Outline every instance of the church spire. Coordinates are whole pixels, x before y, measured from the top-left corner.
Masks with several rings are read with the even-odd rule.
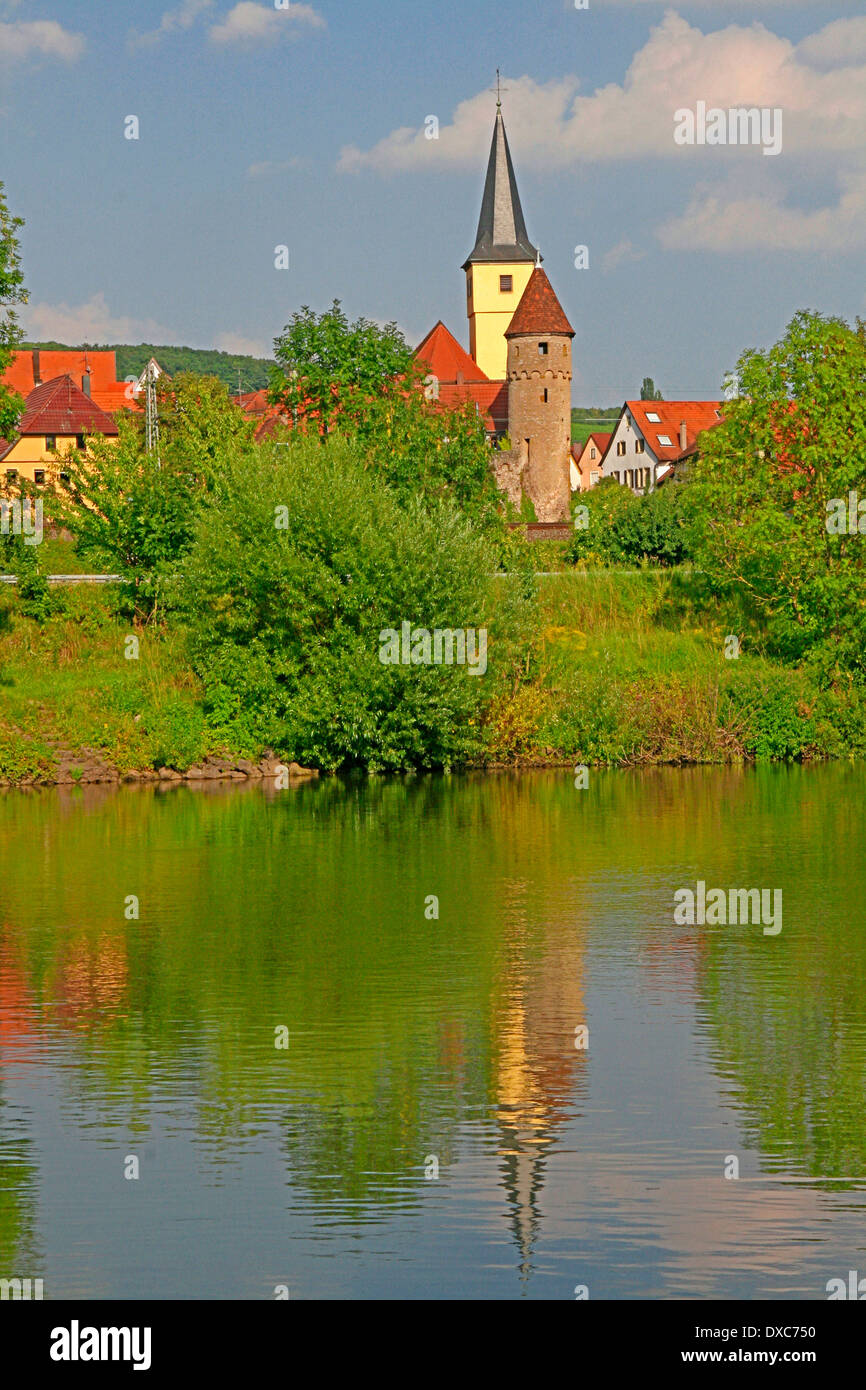
[[[529,240],[525,224],[499,99],[475,246],[462,268],[466,270],[474,263],[507,262],[524,262],[535,263],[539,253]]]

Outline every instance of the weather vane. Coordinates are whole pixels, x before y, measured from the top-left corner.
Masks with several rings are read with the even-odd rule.
[[[501,93],[503,90],[507,92],[508,88],[502,89],[501,86],[500,69],[497,67],[496,74],[496,86],[497,106],[497,110],[501,111]]]

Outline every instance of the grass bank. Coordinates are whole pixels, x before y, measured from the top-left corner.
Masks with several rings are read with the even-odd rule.
[[[702,596],[698,579],[687,572],[597,571],[562,571],[539,579],[539,624],[525,679],[489,709],[485,725],[486,761],[492,764],[595,764],[622,765],[855,756],[866,754],[866,697],[856,690],[821,692],[806,672],[784,667],[762,653],[760,633],[749,633],[747,622]],[[64,590],[59,611],[40,623],[24,616],[14,594],[5,595],[12,626],[0,634],[0,780],[55,782],[60,766],[86,769],[95,757],[120,773],[165,767],[183,771],[209,757],[229,758],[256,750],[225,748],[207,724],[199,682],[192,671],[183,633],[155,628],[134,629],[114,618],[111,590]],[[739,632],[743,647],[737,660],[725,658],[726,637]],[[128,659],[129,637],[138,638],[138,659]],[[294,758],[294,749],[275,749],[285,761]]]

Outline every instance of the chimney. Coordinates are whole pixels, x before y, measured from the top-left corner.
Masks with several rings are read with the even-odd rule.
[[[91,379],[91,373],[88,367],[82,377],[82,389],[85,395],[92,398]]]
[[[681,452],[684,452],[688,445],[687,426],[686,421],[682,420],[680,424],[680,430],[679,439]]]
[[[34,387],[41,384],[40,350],[32,350],[32,362]]]

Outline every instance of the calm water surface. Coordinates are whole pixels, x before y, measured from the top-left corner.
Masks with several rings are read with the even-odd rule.
[[[302,785],[299,789],[64,790],[0,795],[0,1277],[43,1277],[46,1298],[273,1298],[276,1285],[305,1297],[572,1297],[580,1284],[595,1298],[825,1298],[827,1280],[866,1270],[866,869],[863,767],[593,773],[586,791],[566,772]],[[701,879],[710,886],[783,889],[783,931],[773,938],[756,926],[676,926],[673,893]],[[739,1158],[739,1180],[725,1179],[727,1156]]]

